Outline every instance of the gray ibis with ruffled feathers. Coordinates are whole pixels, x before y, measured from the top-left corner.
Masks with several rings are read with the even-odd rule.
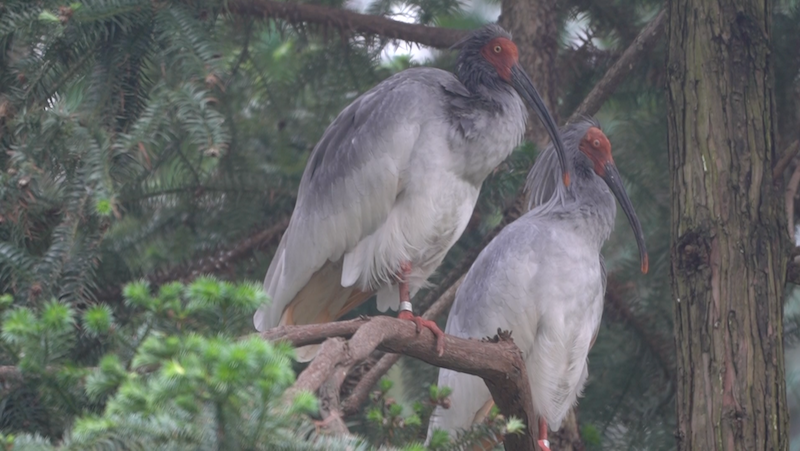
[[[480,338],[495,335],[499,329],[510,331],[526,362],[535,413],[539,418],[539,446],[548,451],[547,429],[558,430],[562,421],[579,396],[588,376],[588,354],[597,336],[601,320],[606,283],[606,273],[601,249],[614,227],[617,198],[633,230],[639,251],[642,273],[648,272],[648,258],[641,226],[612,157],[610,142],[595,119],[584,119],[563,129],[562,137],[570,167],[572,183],[568,191],[562,186],[560,168],[552,146],[543,151],[528,175],[529,211],[504,229],[479,255],[458,290],[444,332],[463,338]],[[449,410],[437,406],[429,426],[429,440],[434,427],[454,434],[484,420],[494,403],[489,391],[481,378],[441,368],[437,384],[452,388]]]
[[[442,331],[434,323],[413,315],[410,299],[425,283],[463,232],[473,212],[483,180],[503,161],[522,140],[527,118],[526,102],[539,115],[556,147],[562,166],[562,184],[569,185],[565,156],[557,127],[531,81],[518,63],[518,50],[508,33],[497,25],[489,25],[471,33],[453,47],[459,50],[456,75],[436,68],[410,68],[392,76],[357,98],[331,123],[312,152],[302,177],[294,211],[265,277],[264,287],[272,302],[260,308],[254,316],[254,325],[259,332],[279,325],[313,324],[334,321],[376,294],[379,310],[400,309],[398,317],[416,322],[418,332],[425,326],[437,335],[437,352],[443,353]],[[316,354],[316,346],[297,349],[298,360],[308,361]]]

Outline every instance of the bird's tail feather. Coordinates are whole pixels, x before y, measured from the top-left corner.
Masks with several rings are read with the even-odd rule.
[[[374,292],[364,292],[354,287],[342,287],[340,282],[341,278],[341,262],[328,262],[312,276],[309,281],[286,307],[281,316],[279,325],[301,325],[327,323],[338,319],[367,300]],[[314,358],[320,345],[309,345],[296,348],[295,352],[298,361],[307,362]]]
[[[460,431],[470,428],[475,421],[482,421],[491,407],[489,403],[492,399],[491,395],[483,380],[476,376],[445,369],[440,369],[438,384],[439,388],[446,387],[452,389],[449,409],[445,409],[440,406],[435,409],[430,420],[426,444],[430,441],[434,429],[441,429],[447,431],[453,438]],[[486,412],[482,412],[485,408]]]

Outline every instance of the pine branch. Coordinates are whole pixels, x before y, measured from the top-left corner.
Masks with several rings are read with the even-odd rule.
[[[249,256],[257,249],[265,248],[282,235],[288,224],[290,218],[284,218],[277,223],[238,242],[228,249],[218,250],[210,255],[193,261],[189,265],[175,267],[168,270],[148,275],[144,278],[154,285],[160,285],[171,281],[192,279],[198,275],[216,273],[240,260]],[[106,288],[96,297],[103,302],[118,298],[121,294],[121,287],[115,286]]]
[[[228,249],[217,251],[213,255],[201,258],[187,266],[174,268],[166,272],[148,277],[152,284],[161,284],[172,281],[190,279],[202,274],[216,273],[242,259],[252,254],[254,250],[267,246],[280,236],[288,225],[290,218],[284,218],[277,223],[238,242]]]
[[[437,48],[448,48],[467,33],[463,30],[449,29],[402,22],[375,15],[368,15],[346,10],[304,3],[284,2],[265,0],[229,0],[228,5],[228,11],[233,14],[257,17],[265,19],[281,19],[293,24],[308,23],[334,28],[344,35],[354,33],[365,35],[371,35],[412,42]]]
[[[509,332],[499,331],[495,338],[482,340],[466,339],[445,335],[445,348],[442,357],[437,354],[435,337],[427,328],[418,334],[415,326],[408,321],[383,316],[368,319],[362,318],[350,321],[302,326],[284,326],[259,334],[265,339],[290,342],[294,347],[318,343],[327,338],[318,355],[298,378],[295,384],[286,394],[288,400],[300,390],[315,391],[336,371],[343,367],[350,367],[367,358],[374,349],[411,356],[435,366],[482,377],[501,412],[508,417],[514,416],[524,422],[526,428],[524,433],[505,436],[505,449],[522,450],[534,450],[536,422],[526,368],[521,352],[514,343]],[[330,340],[338,337],[350,340]]]

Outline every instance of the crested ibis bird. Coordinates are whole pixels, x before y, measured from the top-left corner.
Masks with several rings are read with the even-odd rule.
[[[613,229],[616,213],[615,195],[626,215],[637,241],[643,274],[648,271],[648,258],[641,226],[612,157],[610,143],[596,120],[588,118],[566,127],[561,133],[571,169],[571,187],[568,191],[558,182],[557,161],[552,146],[544,150],[529,173],[527,182],[531,210],[509,225],[480,253],[458,290],[444,332],[463,338],[480,338],[496,334],[498,329],[509,330],[526,363],[535,413],[539,418],[539,446],[548,450],[547,427],[557,429],[581,392],[588,375],[587,357],[599,330],[606,286],[606,274],[601,248]],[[434,427],[454,433],[483,420],[494,403],[489,391],[481,378],[441,368],[437,384],[452,388],[449,410],[437,406],[429,426],[429,440]]]
[[[434,323],[413,315],[410,299],[438,266],[465,229],[477,201],[482,182],[521,142],[527,118],[525,103],[538,113],[557,149],[562,166],[563,184],[568,185],[566,161],[556,125],[529,78],[519,64],[517,48],[506,31],[496,25],[488,25],[471,33],[453,47],[459,50],[456,75],[436,68],[412,68],[393,75],[356,99],[331,123],[311,153],[303,174],[293,214],[265,277],[264,287],[272,303],[261,307],[254,316],[254,325],[259,332],[279,325],[313,324],[334,321],[376,294],[379,310],[400,309],[398,317],[416,322],[418,332],[425,326],[437,335],[437,352],[443,353],[442,331]],[[308,361],[316,354],[316,346],[297,349],[298,361]]]

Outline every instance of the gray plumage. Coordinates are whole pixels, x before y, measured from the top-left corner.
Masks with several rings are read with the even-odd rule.
[[[616,202],[607,182],[595,172],[594,163],[578,147],[592,127],[601,128],[595,119],[586,119],[566,127],[561,133],[567,155],[571,163],[571,190],[566,190],[560,181],[559,165],[551,146],[539,156],[530,172],[527,184],[532,209],[508,226],[480,253],[457,292],[455,301],[449,315],[445,332],[463,338],[480,338],[496,335],[498,328],[510,330],[525,359],[536,413],[545,418],[553,430],[557,429],[571,406],[576,402],[588,375],[587,355],[600,325],[606,282],[606,275],[601,248],[613,229],[616,212]],[[477,377],[442,369],[437,384],[453,388],[450,409],[437,408],[432,417],[428,437],[435,427],[454,433],[482,420],[491,405],[491,396],[483,381]],[[610,180],[619,174],[607,164],[604,177]],[[629,205],[626,194],[622,205]],[[637,219],[633,230],[640,230]],[[646,252],[642,266],[646,271]],[[640,240],[640,250],[645,250]]]
[[[498,26],[489,26],[475,32],[459,44],[458,76],[435,68],[414,68],[395,74],[358,98],[338,115],[314,148],[300,183],[295,209],[266,275],[264,285],[272,303],[259,309],[253,320],[259,332],[281,324],[306,324],[333,321],[377,293],[379,310],[399,307],[397,276],[401,262],[410,262],[412,268],[407,280],[411,296],[422,286],[466,228],[484,179],[521,142],[528,111],[514,87],[499,76],[499,70],[476,52],[495,37],[511,37]],[[299,360],[308,360],[315,352],[314,346],[298,350]]]

